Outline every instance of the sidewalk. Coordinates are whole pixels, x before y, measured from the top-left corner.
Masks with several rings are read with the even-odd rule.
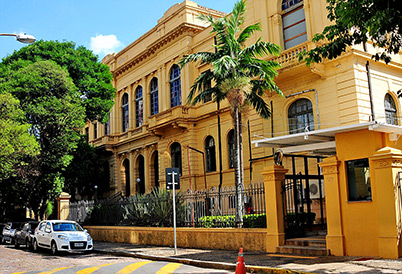
[[[315,257],[292,255],[271,254],[260,252],[244,250],[244,260],[247,268],[247,272],[260,273],[348,273],[402,273],[402,259],[394,260],[388,260],[372,258],[352,257],[337,257],[333,256]],[[174,255],[174,248],[170,247],[148,246],[123,243],[101,242],[94,242],[95,252],[114,255],[131,256],[150,260],[175,262],[202,267],[228,270],[235,271],[236,263],[238,255],[238,251],[224,250],[213,250],[177,248],[177,255]]]

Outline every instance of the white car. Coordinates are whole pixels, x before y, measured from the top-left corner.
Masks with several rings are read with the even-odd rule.
[[[46,220],[41,222],[40,222],[34,233],[33,246],[34,251],[37,251],[39,247],[44,248],[50,249],[53,255],[60,251],[91,251],[93,248],[93,240],[86,230],[85,230],[77,223],[73,221],[63,220]]]

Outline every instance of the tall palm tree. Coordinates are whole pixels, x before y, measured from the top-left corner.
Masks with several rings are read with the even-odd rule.
[[[241,191],[244,187],[243,163],[241,111],[244,106],[251,105],[261,117],[268,118],[271,114],[268,105],[261,96],[266,92],[282,93],[275,83],[274,79],[280,66],[276,61],[262,60],[258,58],[268,55],[279,56],[280,48],[275,44],[258,40],[250,46],[245,45],[248,38],[257,31],[262,31],[259,23],[248,26],[243,29],[241,28],[245,20],[246,0],[240,0],[235,5],[231,14],[223,18],[214,18],[210,15],[200,15],[199,19],[212,25],[212,33],[215,37],[215,52],[199,52],[184,56],[180,63],[181,67],[191,62],[198,62],[211,65],[211,69],[204,72],[197,77],[191,88],[186,103],[194,105],[212,97],[218,104],[226,98],[231,106],[235,129],[235,164],[236,210],[236,222],[238,226],[242,226],[243,206]],[[212,80],[216,85],[211,87]]]

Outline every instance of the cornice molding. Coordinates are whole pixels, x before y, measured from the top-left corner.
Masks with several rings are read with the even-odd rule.
[[[189,23],[182,23],[174,29],[165,35],[149,45],[147,48],[116,69],[113,73],[114,77],[116,77],[124,73],[143,61],[144,60],[155,53],[159,49],[173,40],[180,36],[184,33],[191,33],[192,36],[196,34],[205,28],[201,26]]]

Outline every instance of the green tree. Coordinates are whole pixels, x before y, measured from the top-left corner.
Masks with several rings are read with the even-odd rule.
[[[17,166],[26,165],[25,159],[29,156],[35,156],[39,151],[39,146],[35,139],[29,132],[30,125],[26,123],[24,112],[20,109],[18,100],[9,93],[2,93],[0,96],[0,148],[1,146],[0,155],[0,185],[3,180],[15,174],[14,171]]]
[[[82,104],[81,96],[69,75],[68,71],[52,61],[37,61],[12,73],[12,78],[7,82],[2,84],[2,88],[12,93],[20,102],[21,107],[25,113],[27,121],[30,125],[31,134],[35,136],[40,146],[40,154],[30,158],[29,165],[21,166],[17,169],[18,177],[15,181],[23,194],[24,192],[28,206],[34,211],[36,218],[44,215],[48,201],[52,200],[60,193],[63,186],[63,178],[60,174],[72,160],[72,154],[80,137],[79,131],[85,124],[85,109]]]
[[[334,23],[324,28],[323,32],[314,36],[313,42],[321,42],[317,47],[300,55],[300,60],[305,59],[309,65],[312,62],[321,62],[323,58],[333,59],[341,55],[350,46],[371,41],[375,47],[381,47],[383,51],[372,56],[377,60],[383,59],[388,64],[391,60],[391,54],[397,54],[401,51],[402,45],[402,6],[400,0],[327,0],[328,19]]]
[[[89,50],[82,46],[76,47],[73,42],[68,42],[46,41],[41,40],[19,50],[14,52],[13,54],[3,59],[0,65],[0,82],[6,82],[13,77],[13,72],[18,70],[40,60],[51,60],[67,70],[81,96],[81,103],[85,109],[86,118],[91,121],[97,120],[102,121],[107,118],[109,111],[113,105],[113,99],[115,95],[115,89],[112,85],[112,75],[107,65],[98,62],[97,57]]]
[[[70,201],[75,201],[79,198],[86,199],[93,199],[96,190],[98,197],[103,193],[109,191],[109,164],[106,160],[102,158],[103,151],[88,144],[85,136],[81,136],[81,138],[77,145],[77,148],[73,154],[73,160],[63,173],[63,177],[65,178],[65,185],[64,189],[72,196]],[[77,193],[81,197],[75,197]],[[97,190],[94,189],[96,185]]]
[[[237,196],[236,222],[240,227],[242,223],[243,203],[240,191],[244,188],[242,134],[242,120],[241,110],[249,105],[253,107],[261,117],[266,118],[270,117],[270,109],[262,97],[265,92],[274,92],[282,94],[274,81],[277,71],[280,66],[277,62],[263,60],[258,58],[268,55],[279,55],[280,48],[275,44],[258,40],[250,46],[245,46],[247,39],[257,31],[262,31],[259,23],[248,26],[242,29],[243,24],[245,20],[246,4],[245,0],[237,2],[231,14],[223,18],[214,18],[210,15],[200,15],[199,18],[205,22],[210,23],[212,27],[211,33],[215,35],[216,41],[215,46],[215,52],[199,52],[185,56],[180,62],[181,67],[191,62],[198,62],[211,65],[211,70],[202,73],[195,81],[191,88],[187,102],[194,105],[210,97],[217,103],[227,99],[232,109],[235,129],[235,184]],[[211,87],[211,81],[215,82],[215,86]]]

